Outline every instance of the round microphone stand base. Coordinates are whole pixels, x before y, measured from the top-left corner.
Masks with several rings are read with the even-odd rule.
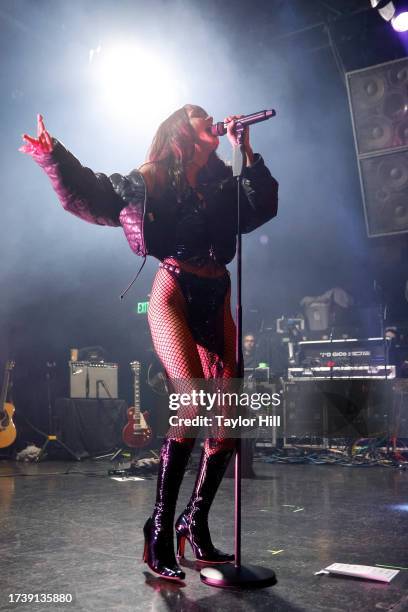
[[[214,567],[214,566],[203,568],[200,573],[200,578],[203,583],[213,587],[223,588],[248,589],[265,588],[275,585],[277,581],[275,574],[272,570],[263,567],[251,565],[241,566],[236,566],[232,564],[223,564],[225,565]]]

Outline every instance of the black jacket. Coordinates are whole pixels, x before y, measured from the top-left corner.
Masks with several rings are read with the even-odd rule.
[[[128,175],[95,173],[81,163],[55,138],[53,152],[40,154],[33,157],[48,175],[64,208],[84,220],[101,225],[122,226],[131,249],[138,255],[151,255],[161,260],[175,252],[175,229],[179,221],[180,205],[173,190],[169,188],[159,199],[150,197],[147,193],[143,175],[137,170],[131,171]],[[219,263],[226,264],[232,260],[235,254],[237,211],[236,204],[237,182],[230,170],[229,178],[203,185],[200,189],[205,195],[206,240],[210,242],[212,252]],[[245,169],[243,177],[240,181],[240,216],[242,233],[250,232],[276,216],[278,204],[278,183],[271,175],[261,156],[256,153],[254,163]]]

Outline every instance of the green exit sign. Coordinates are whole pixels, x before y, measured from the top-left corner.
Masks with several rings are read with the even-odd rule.
[[[146,314],[148,311],[149,302],[147,301],[143,302],[138,302],[137,305],[137,314]]]

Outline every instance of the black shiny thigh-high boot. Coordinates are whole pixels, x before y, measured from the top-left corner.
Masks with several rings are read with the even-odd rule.
[[[234,561],[234,555],[225,554],[213,546],[208,526],[208,517],[209,511],[224,474],[233,452],[231,445],[227,448],[211,454],[204,448],[201,456],[197,478],[191,498],[186,508],[176,521],[177,555],[180,559],[184,556],[185,543],[187,539],[191,546],[196,560],[209,563],[225,563]]]
[[[152,571],[164,578],[175,580],[184,580],[185,574],[177,563],[174,551],[174,541],[173,526],[177,499],[180,487],[186,468],[193,444],[193,440],[182,442],[167,438],[161,448],[155,508],[152,515],[146,522],[144,528],[144,535],[145,541],[143,559]]]

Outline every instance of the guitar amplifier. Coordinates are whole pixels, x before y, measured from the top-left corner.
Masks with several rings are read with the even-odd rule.
[[[101,399],[118,399],[118,364],[113,363],[99,362],[95,363],[89,362],[69,361],[70,377],[70,398]]]

